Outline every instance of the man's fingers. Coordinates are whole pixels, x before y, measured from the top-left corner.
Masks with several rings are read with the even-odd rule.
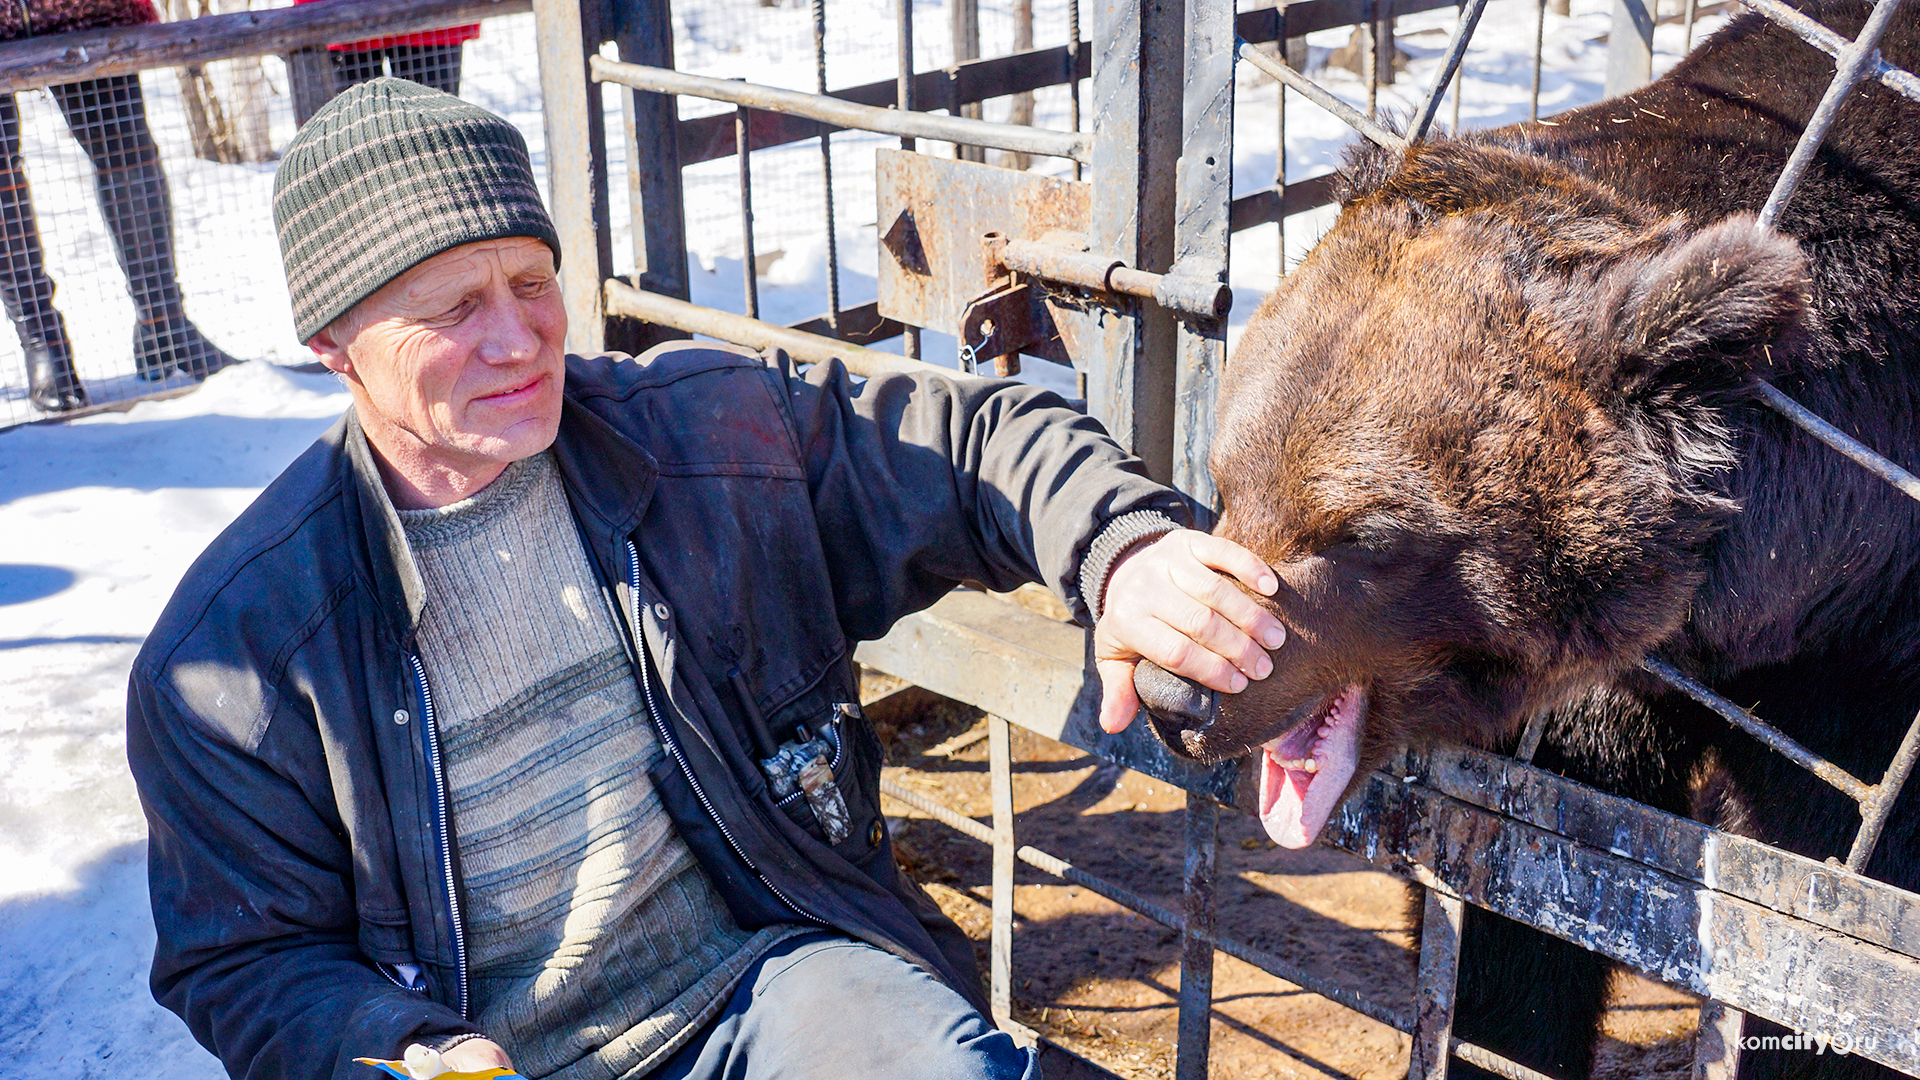
[[[1232,541],[1211,534],[1195,532],[1188,538],[1191,549],[1198,560],[1208,566],[1231,575],[1260,595],[1272,595],[1278,590],[1278,580],[1273,569],[1251,551]]]
[[[1178,603],[1182,611],[1164,616],[1173,628],[1214,655],[1224,659],[1250,679],[1263,679],[1272,672],[1272,661],[1260,644],[1240,627],[1210,606],[1191,598]]]
[[[1278,619],[1218,572],[1196,561],[1176,563],[1168,570],[1176,586],[1229,621],[1243,633],[1266,649],[1277,649],[1285,642],[1285,629]]]
[[[1135,662],[1122,660],[1098,660],[1095,665],[1102,683],[1102,699],[1099,717],[1100,727],[1109,734],[1117,734],[1130,725],[1139,709],[1139,702],[1133,682]]]
[[[1132,627],[1127,644],[1131,651],[1172,673],[1197,681],[1222,692],[1237,693],[1246,687],[1249,678],[1230,659],[1204,646],[1181,630],[1157,618],[1145,617]]]

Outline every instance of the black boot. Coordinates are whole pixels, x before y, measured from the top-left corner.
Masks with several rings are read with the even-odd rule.
[[[24,172],[18,154],[18,117],[12,94],[0,94],[0,301],[17,332],[25,355],[31,403],[44,412],[55,413],[80,408],[89,400],[73,366],[70,346],[60,314],[53,305],[54,285],[45,272],[43,251]]]
[[[43,344],[36,344],[25,348],[31,402],[44,413],[59,413],[81,408],[88,404],[87,395],[65,351]]]
[[[97,197],[139,318],[134,345],[137,375],[143,380],[157,380],[180,374],[198,380],[238,361],[215,345],[186,317],[176,277],[169,191],[157,148],[148,129],[139,82],[135,76],[118,76],[52,88],[73,132],[85,147],[95,167]]]

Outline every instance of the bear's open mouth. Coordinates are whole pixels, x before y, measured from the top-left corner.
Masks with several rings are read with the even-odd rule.
[[[1365,693],[1359,684],[1349,684],[1305,722],[1262,745],[1259,803],[1261,822],[1275,843],[1291,849],[1304,848],[1314,841],[1355,773],[1366,706]]]

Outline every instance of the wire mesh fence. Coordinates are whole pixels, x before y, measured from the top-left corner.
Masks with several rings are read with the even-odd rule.
[[[398,75],[451,91],[510,118],[528,139],[539,176],[544,169],[537,69],[523,60],[533,53],[533,16],[520,13],[461,27],[166,69],[0,95],[0,292],[12,333],[0,331],[0,428],[189,389],[209,373],[238,359],[300,364],[312,358],[295,336],[271,213],[273,169],[299,122],[343,87],[381,75]],[[220,13],[182,2],[182,16]]]

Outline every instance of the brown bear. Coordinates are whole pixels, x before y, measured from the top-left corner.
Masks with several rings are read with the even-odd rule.
[[[1260,754],[1263,822],[1281,845],[1309,844],[1359,777],[1413,738],[1509,746],[1534,713],[1551,714],[1539,765],[1671,811],[1692,814],[1816,858],[1845,855],[1860,817],[1851,802],[1639,669],[1648,655],[1676,664],[1870,783],[1879,778],[1920,706],[1920,505],[1762,405],[1753,384],[1762,378],[1911,470],[1920,456],[1920,106],[1874,83],[1855,90],[1774,232],[1754,221],[1834,70],[1829,58],[1757,16],[1740,17],[1654,85],[1544,122],[1419,143],[1402,156],[1369,146],[1348,159],[1339,221],[1254,315],[1224,375],[1211,465],[1223,500],[1217,530],[1266,558],[1282,580],[1268,604],[1291,629],[1272,676],[1206,710],[1162,705],[1154,726],[1175,750],[1208,760]],[[1469,918],[1456,1033],[1558,1077],[1587,1077],[1608,970],[1596,956],[1478,911]],[[1908,787],[1867,873],[1910,889],[1920,885],[1920,782]],[[1893,1075],[1860,1059],[1787,1052],[1749,1055],[1745,1075]],[[1882,46],[1889,61],[1911,69],[1920,61],[1920,20],[1902,15]],[[1858,33],[1869,6],[1851,1],[1806,9],[1844,36]]]

